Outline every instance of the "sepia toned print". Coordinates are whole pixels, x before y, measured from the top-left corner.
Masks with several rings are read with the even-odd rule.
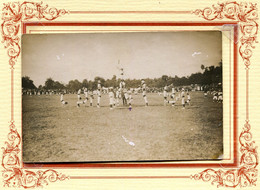
[[[80,34],[63,34],[23,35],[22,42],[22,107],[23,161],[27,163],[36,162],[91,162],[126,161],[206,160],[221,159],[223,155],[223,138],[222,47],[221,32],[171,32]]]

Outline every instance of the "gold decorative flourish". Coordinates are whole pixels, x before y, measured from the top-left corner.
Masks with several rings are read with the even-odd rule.
[[[240,39],[241,44],[239,49],[239,53],[243,60],[246,67],[247,68],[249,67],[250,63],[250,59],[252,55],[252,49],[255,48],[254,43],[257,43],[258,26],[257,19],[258,21],[258,16],[256,4],[250,3],[224,2],[226,3],[219,3],[216,5],[212,5],[212,7],[207,7],[203,10],[199,9],[195,10],[193,13],[209,21],[220,20],[225,18],[226,19],[235,20],[233,21],[238,21],[240,26],[240,30],[242,35]]]
[[[241,155],[240,160],[240,164],[238,169],[222,170],[207,169],[197,174],[191,176],[192,179],[207,181],[211,181],[212,184],[217,184],[217,186],[232,187],[245,187],[251,185],[256,185],[257,177],[258,170],[256,168],[258,164],[258,159],[257,148],[254,144],[256,143],[252,139],[252,134],[250,131],[251,127],[249,123],[248,110],[246,110],[247,114],[246,122],[239,136],[240,151]],[[250,59],[252,55],[252,51],[255,47],[254,44],[257,43],[258,25],[257,21],[258,17],[256,4],[250,3],[224,2],[226,3],[219,3],[216,5],[212,5],[212,7],[207,7],[203,10],[199,9],[195,10],[193,13],[209,21],[219,20],[226,19],[234,20],[239,22],[240,31],[242,35],[239,40],[240,44],[239,49],[239,53],[243,61],[246,68],[247,72],[251,63]],[[247,99],[247,108],[248,106],[248,98]],[[248,97],[248,91],[246,96]]]
[[[51,21],[69,12],[64,10],[59,10],[55,8],[51,8],[47,5],[43,5],[43,3],[29,2],[25,2],[21,3],[17,2],[13,2],[11,3],[5,3],[2,10],[2,19],[3,21],[1,25],[2,42],[7,50],[7,53],[9,57],[9,65],[11,66],[11,70],[13,70],[21,51],[20,44],[20,34],[21,22],[28,21],[33,18],[36,18],[40,20],[43,19]],[[10,131],[8,135],[8,141],[5,142],[6,147],[2,147],[3,153],[2,158],[3,176],[4,186],[13,187],[18,187],[31,188],[46,185],[50,182],[54,182],[58,180],[64,180],[69,178],[63,174],[61,174],[54,170],[50,169],[43,171],[36,171],[36,172],[24,169],[22,166],[20,159],[20,155],[21,137],[14,124],[13,113],[11,114],[11,123],[9,127]],[[12,111],[13,112],[13,103],[11,103]],[[13,85],[13,81],[11,81],[11,85]],[[13,94],[10,96],[13,97]]]
[[[7,49],[8,56],[10,57],[9,62],[11,68],[13,68],[21,52],[20,47],[20,40],[19,33],[21,26],[21,22],[27,21],[33,18],[37,18],[39,20],[43,19],[51,21],[69,12],[63,9],[60,10],[56,8],[51,8],[47,5],[43,5],[43,3],[29,2],[25,2],[21,3],[17,2],[13,2],[11,3],[3,3],[4,6],[2,10],[2,19],[3,21],[1,25],[1,31],[3,40],[2,41]]]
[[[3,21],[1,25],[2,43],[4,43],[9,59],[9,64],[13,70],[21,51],[20,46],[20,38],[21,22],[28,21],[34,18],[51,21],[63,15],[68,13],[68,11],[62,9],[50,8],[49,6],[42,3],[30,2],[25,2],[21,3],[17,2],[5,3],[2,10],[2,19]],[[252,55],[252,49],[255,49],[254,44],[257,43],[258,25],[257,21],[258,17],[256,4],[250,3],[225,2],[202,9],[196,9],[193,13],[209,21],[228,19],[238,21],[240,29],[242,35],[239,40],[240,42],[239,53],[244,62],[246,69],[249,69],[250,64],[250,59]],[[21,142],[21,137],[17,130],[13,119],[11,119],[11,123],[9,127],[10,131],[8,135],[8,141],[5,142],[6,146],[2,148],[3,152],[2,161],[4,186],[31,188],[46,185],[50,182],[54,182],[58,180],[63,180],[68,179],[68,177],[54,170],[50,169],[43,171],[31,171],[23,168],[19,158]],[[231,187],[256,185],[257,175],[258,170],[256,169],[258,162],[257,147],[253,144],[255,143],[252,139],[251,127],[248,118],[239,136],[240,150],[241,155],[240,160],[240,166],[238,169],[222,170],[206,169],[198,174],[192,176],[190,177],[197,180],[210,181],[218,186]]]

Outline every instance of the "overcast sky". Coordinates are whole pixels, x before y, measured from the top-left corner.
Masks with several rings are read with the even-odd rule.
[[[120,73],[118,67],[123,67],[125,72],[125,78],[137,79],[146,78],[156,78],[165,75],[174,76],[176,75],[180,77],[189,75],[193,73],[201,71],[201,63],[206,66],[217,65],[222,58],[222,43],[221,32],[205,31],[201,32],[175,32],[115,33],[83,34],[27,34],[22,36],[22,76],[29,76],[34,82],[35,86],[44,85],[45,79],[49,77],[61,82],[66,83],[70,80],[78,79],[80,82],[84,79],[93,80],[97,75],[106,79],[115,75],[119,76]],[[120,59],[120,66],[117,64]]]

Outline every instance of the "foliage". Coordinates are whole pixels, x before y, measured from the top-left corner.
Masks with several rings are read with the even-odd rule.
[[[163,75],[158,78],[146,78],[144,79],[148,87],[153,88],[162,88],[166,86],[172,85],[176,87],[192,85],[196,85],[195,84],[208,87],[209,86],[216,86],[220,83],[222,83],[222,59],[217,66],[211,66],[207,67],[203,65],[200,66],[202,72],[193,73],[189,76],[183,76],[183,77]],[[121,79],[117,79],[116,75],[113,75],[111,79],[105,79],[99,76],[95,77],[93,81],[85,79],[81,82],[76,79],[74,80],[70,80],[67,85],[65,85],[57,81],[55,81],[51,78],[47,78],[44,87],[40,85],[38,89],[53,90],[61,90],[65,89],[71,92],[75,92],[82,87],[86,87],[91,90],[95,90],[99,80],[102,86],[107,87],[113,87],[115,88],[119,86],[120,80]],[[126,87],[129,88],[136,88],[140,87],[141,79],[125,79]],[[32,89],[37,88],[33,85],[33,81],[28,77],[23,77],[23,88],[30,88]]]
[[[25,76],[23,77],[22,78],[22,88],[25,89],[35,89],[36,87],[33,83],[33,81],[29,78],[31,77]]]
[[[66,87],[64,85],[57,81],[55,81],[51,78],[47,78],[47,81],[46,79],[44,89],[48,89],[46,90],[52,89],[50,90],[59,89],[63,89]]]

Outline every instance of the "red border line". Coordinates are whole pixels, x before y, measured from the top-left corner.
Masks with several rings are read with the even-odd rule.
[[[236,167],[238,163],[211,163],[182,163],[184,164],[176,163],[168,163],[166,164],[162,162],[161,164],[149,162],[149,163],[140,164],[140,162],[136,162],[138,163],[127,164],[129,163],[117,163],[113,164],[109,163],[104,164],[104,163],[67,163],[43,164],[23,163],[23,167],[27,169],[32,168],[30,169],[41,168],[49,168],[66,169],[75,168],[80,169],[93,168],[97,169],[112,168],[126,168],[130,169],[143,168],[174,168],[179,169],[184,168],[188,168],[193,167],[191,168],[212,167],[220,168],[229,167]]]
[[[236,25],[238,23],[236,22],[213,22],[215,23],[209,22],[164,22],[156,22],[158,23],[150,22],[90,22],[86,23],[80,22],[23,22],[24,28],[23,27],[24,30],[22,31],[25,31],[26,26],[40,26],[38,25],[47,26],[221,26],[225,24],[232,24]]]
[[[11,68],[11,122],[14,122],[14,113],[13,115],[14,111],[14,101],[13,96],[14,98],[14,84],[13,86],[14,80],[14,68]]]
[[[76,32],[74,31],[83,32],[89,31],[91,32],[96,31],[94,32],[107,31],[112,31],[110,32],[119,31],[137,31],[148,32],[151,30],[144,29],[142,30],[29,30],[28,33],[31,34],[31,32],[60,32],[64,31],[71,32]],[[172,31],[171,32],[175,31],[182,32],[197,31],[203,31],[201,30],[153,30],[153,32],[168,32]]]
[[[246,122],[249,122],[249,68],[250,67],[246,68]]]
[[[22,31],[25,35],[27,26],[40,26],[38,25],[47,26],[221,26],[225,24],[235,24],[234,31],[234,85],[234,117],[233,115],[234,123],[234,153],[233,151],[234,157],[234,162],[232,163],[181,163],[154,163],[148,162],[150,163],[114,163],[116,164],[110,163],[66,163],[44,164],[23,164],[25,168],[33,167],[31,168],[39,167],[43,168],[47,167],[56,168],[69,168],[74,167],[87,168],[85,167],[92,168],[110,168],[108,167],[117,168],[121,167],[124,168],[139,168],[137,167],[146,168],[154,168],[161,167],[159,168],[172,167],[233,167],[237,167],[239,163],[237,158],[238,154],[237,149],[237,131],[238,133],[237,126],[237,62],[238,64],[237,52],[238,48],[236,43],[238,39],[238,29],[237,22],[197,22],[199,23],[193,22],[156,22],[158,23],[150,22],[102,22],[104,23],[96,22],[90,22],[86,23],[80,22],[65,22],[67,23],[61,22],[22,22]]]
[[[190,10],[192,11],[69,11],[70,14],[137,14],[135,13],[144,14],[190,14],[194,11]]]
[[[238,47],[236,42],[238,42],[238,39],[239,29],[238,25],[235,25],[234,28],[234,72],[233,70],[234,76],[233,80],[234,84],[234,90],[233,94],[234,98],[234,103],[233,107],[234,111],[233,115],[234,129],[234,163],[236,164],[236,168],[239,164],[238,155],[238,150],[237,152],[238,147],[237,143],[238,141],[238,137],[237,132],[238,134],[237,125],[237,119],[238,115],[237,114],[238,106],[237,101],[238,103],[238,95],[237,97],[238,87],[237,83],[238,71],[237,67],[238,59]]]
[[[163,179],[167,179],[178,178],[178,179],[182,178],[186,179],[191,177],[189,176],[70,176],[70,179],[156,179],[154,178],[159,179],[157,178]]]
[[[146,29],[144,30],[131,30],[127,29],[129,30],[29,30],[29,32],[27,33],[31,34],[31,32],[53,32],[70,31],[74,31],[72,32],[78,31],[82,32],[83,31],[89,31],[93,32],[93,31],[97,32],[102,31],[151,31]],[[231,100],[230,98],[229,115],[229,134],[230,132],[229,138],[231,141]],[[229,40],[229,63],[231,63],[231,40],[232,36],[230,31]],[[155,30],[158,32],[179,31],[177,32],[182,31],[202,31],[200,30]],[[229,158],[227,159],[221,159],[224,160],[231,160],[231,144],[230,142],[230,147]],[[230,72],[229,77],[231,81],[231,64],[229,64],[229,68]],[[230,90],[229,96],[231,99],[231,90]],[[229,89],[232,89],[231,88],[231,83],[230,81]]]
[[[231,140],[231,82],[229,84],[229,90],[230,88],[229,93],[230,102],[229,109],[229,133],[230,133],[229,136],[230,142]],[[229,76],[230,82],[231,80],[231,42],[232,34],[230,30],[229,41],[230,41],[229,46]],[[230,154],[230,160],[231,158],[231,142],[230,145],[230,151],[229,156]],[[222,83],[223,85],[223,80]],[[224,135],[224,130],[223,133]],[[221,74],[223,75],[223,73]],[[223,78],[223,76],[221,77]]]
[[[173,32],[179,31],[177,32],[184,31],[182,32],[191,31],[202,31],[200,30],[152,30],[152,31],[147,29],[141,30],[106,30],[63,30],[59,29],[61,30],[29,30],[28,33],[30,34],[33,32],[62,32],[66,31],[80,32],[84,31],[87,32],[92,31],[90,32],[96,31],[94,32],[107,31],[112,31],[110,32],[119,31],[132,31],[137,32],[135,31],[149,32],[147,31],[154,32],[170,32],[175,31]],[[231,31],[229,30],[227,31],[230,31],[229,40],[229,78],[231,81],[231,40],[232,36],[231,35]],[[231,100],[232,99],[230,99],[229,106],[229,138],[231,141]],[[223,161],[226,160],[231,160],[231,142],[229,143],[230,147],[229,158],[227,159],[222,159]],[[229,88],[229,89],[231,89],[231,82],[230,81]],[[230,98],[231,98],[231,94],[231,90],[230,90],[229,95]],[[223,29],[222,31],[224,31]]]

